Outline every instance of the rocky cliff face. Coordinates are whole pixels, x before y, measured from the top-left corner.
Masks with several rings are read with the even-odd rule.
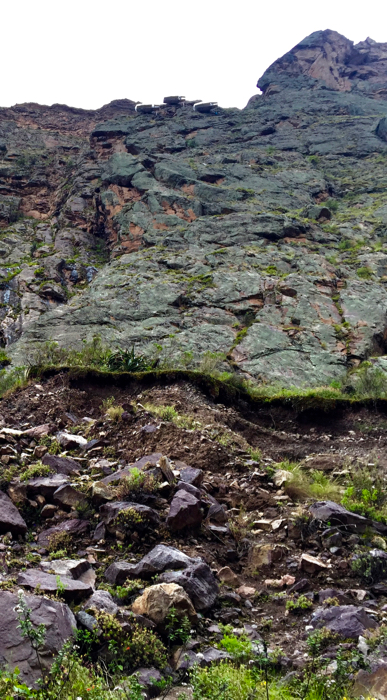
[[[24,364],[35,346],[50,339],[71,347],[98,334],[111,346],[140,348],[148,354],[157,351],[176,362],[188,351],[196,362],[204,352],[223,352],[240,371],[255,378],[287,384],[321,384],[345,375],[348,368],[373,355],[381,367],[386,350],[387,268],[387,45],[367,40],[356,45],[333,31],[315,32],[270,67],[258,83],[264,94],[252,98],[244,110],[218,109],[210,114],[195,113],[191,106],[161,108],[157,114],[136,114],[132,100],[116,101],[94,112],[56,105],[50,108],[32,104],[0,110],[0,294],[1,341],[16,364]]]

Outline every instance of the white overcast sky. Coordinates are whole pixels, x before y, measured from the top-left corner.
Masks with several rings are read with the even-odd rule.
[[[387,0],[372,0],[368,4],[357,0],[325,0],[319,3],[309,0],[216,0],[70,0],[5,0],[2,4],[0,53],[1,57],[0,106],[10,106],[17,103],[36,102],[43,104],[64,103],[72,106],[95,109],[119,97],[157,104],[165,95],[179,94],[191,99],[218,101],[224,107],[243,107],[251,96],[257,92],[256,81],[272,62],[313,31],[330,28],[357,42],[369,36],[380,42],[387,42]]]

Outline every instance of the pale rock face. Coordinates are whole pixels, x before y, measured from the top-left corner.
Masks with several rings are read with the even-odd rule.
[[[161,583],[147,588],[142,595],[137,598],[132,605],[132,609],[134,613],[148,617],[157,624],[163,623],[168,614],[169,610],[173,607],[179,616],[187,615],[193,621],[196,617],[196,612],[190,599],[182,587],[174,583]]]

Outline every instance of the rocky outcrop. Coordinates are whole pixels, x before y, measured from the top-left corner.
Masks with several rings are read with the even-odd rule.
[[[258,83],[264,94],[254,96],[244,110],[221,110],[202,115],[185,103],[164,107],[152,115],[136,113],[131,100],[117,101],[95,112],[30,104],[0,110],[0,225],[2,229],[0,252],[0,340],[15,365],[33,361],[40,346],[54,337],[60,346],[75,349],[98,333],[110,348],[133,346],[176,367],[190,353],[192,366],[198,366],[204,353],[223,353],[236,371],[256,380],[285,385],[322,385],[341,378],[362,360],[385,353],[387,295],[384,282],[387,276],[385,152],[387,101],[387,45],[367,39],[357,45],[332,30],[313,33],[269,67]],[[384,371],[383,362],[374,359],[374,363]]]

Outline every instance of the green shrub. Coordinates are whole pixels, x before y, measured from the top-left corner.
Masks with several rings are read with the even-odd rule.
[[[352,561],[351,565],[353,572],[369,584],[371,583],[375,584],[384,579],[387,574],[387,560],[384,559],[377,556],[373,556],[370,552],[366,552],[359,555]]]
[[[196,667],[191,674],[191,681],[193,688],[193,700],[251,700],[252,698],[261,697],[261,693],[258,689],[258,684],[252,672],[243,666],[238,668],[226,662],[222,662],[218,666],[214,666],[207,668],[200,668]]]
[[[302,614],[307,611],[313,607],[313,602],[303,595],[300,595],[296,600],[291,599],[286,602],[286,610],[293,614]]]
[[[367,267],[361,267],[357,269],[357,276],[362,279],[368,280],[368,279],[372,278],[373,275],[372,270]]]
[[[27,481],[34,478],[38,477],[47,476],[52,473],[52,469],[48,466],[44,465],[40,462],[36,463],[37,464],[32,465],[20,475],[20,481]]]
[[[243,634],[238,637],[231,633],[226,633],[217,646],[230,654],[233,660],[239,663],[246,663],[253,657],[253,649],[251,641],[248,638],[246,634]]]

